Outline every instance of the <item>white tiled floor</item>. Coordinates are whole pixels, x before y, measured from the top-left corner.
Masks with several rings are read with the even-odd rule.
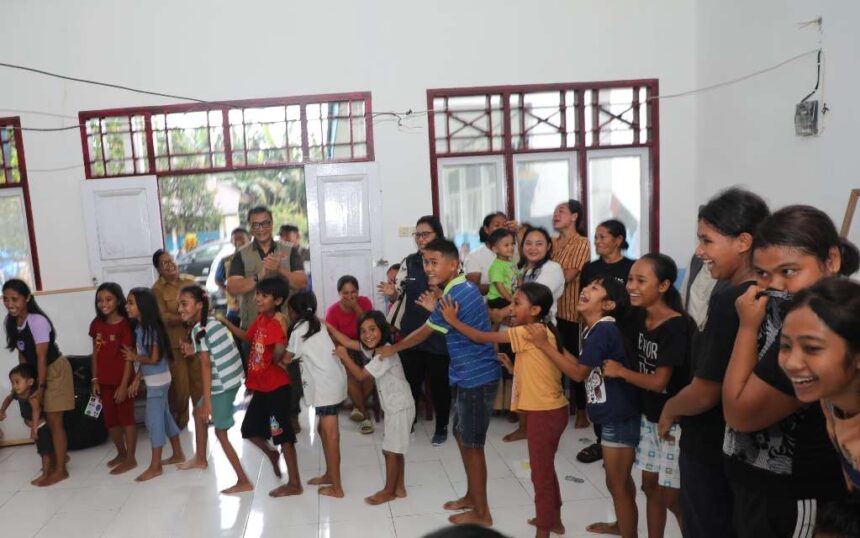
[[[448,523],[441,503],[465,492],[465,476],[453,438],[443,448],[430,446],[433,424],[419,421],[406,462],[408,498],[374,508],[363,503],[363,498],[381,487],[384,477],[381,424],[373,435],[363,436],[343,413],[341,417],[342,472],[347,496],[343,499],[320,497],[310,485],[300,497],[272,499],[267,494],[278,482],[256,448],[241,441],[237,425],[230,435],[257,490],[240,496],[221,496],[218,491],[233,484],[234,476],[210,430],[210,468],[205,471],[179,471],[170,466],[163,476],[143,484],[133,482],[135,471],[119,477],[109,475],[104,464],[112,455],[111,444],[71,453],[70,479],[48,489],[36,488],[29,484],[40,466],[33,446],[0,449],[0,519],[3,536],[146,538],[168,536],[189,536],[325,538],[356,537],[419,537]],[[492,419],[486,451],[489,480],[489,500],[497,530],[511,537],[531,537],[534,531],[525,521],[535,515],[525,441],[504,444],[500,438],[513,427],[500,417]],[[591,440],[591,430],[575,430],[571,424],[563,438],[555,463],[562,483],[562,517],[569,536],[593,536],[584,531],[586,523],[612,518],[612,512],[600,463],[584,465],[575,460],[575,454]],[[303,481],[320,472],[323,461],[318,438],[309,436],[307,412],[302,415],[303,428],[297,448]],[[150,451],[145,430],[141,430],[138,457],[141,468],[148,464]],[[186,454],[192,453],[192,433],[182,432]],[[666,536],[681,536],[671,515]],[[639,494],[640,526],[644,531],[644,497]]]

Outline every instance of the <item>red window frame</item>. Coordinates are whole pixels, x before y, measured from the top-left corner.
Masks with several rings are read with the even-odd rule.
[[[374,153],[371,92],[352,92],[348,93],[310,95],[289,97],[226,101],[215,103],[201,103],[80,111],[79,119],[85,174],[86,179],[150,175],[177,175],[279,168],[316,163],[359,162],[374,161]],[[244,163],[233,162],[234,146],[230,118],[230,110],[269,107],[273,106],[300,107],[301,146],[297,145],[287,137],[287,147],[266,149],[261,151],[285,150],[286,156],[284,160],[261,163],[249,163],[248,148],[242,148],[245,154]],[[187,112],[206,112],[207,124],[209,139],[209,151],[189,155],[207,157],[207,164],[193,167],[172,168],[170,151],[156,155],[156,133],[167,133],[168,127],[153,128],[153,117]],[[131,152],[124,161],[130,164],[131,170],[108,171],[108,160],[102,151],[103,174],[94,174],[91,166],[93,162],[88,139],[93,133],[88,132],[88,122],[109,120],[113,118],[127,118],[128,130],[113,132],[129,135]],[[350,120],[349,141],[314,144],[308,139],[308,123],[307,110],[308,106],[335,102],[363,102],[363,112],[352,116],[352,104],[346,116],[339,114],[331,118]],[[349,146],[349,157],[333,158],[311,158],[311,149],[340,148]],[[364,120],[364,136],[358,136],[354,131],[352,120]],[[214,149],[211,135],[219,128],[223,149]],[[220,114],[220,124],[213,127],[209,121],[213,113]],[[302,149],[299,158],[290,159],[290,149]],[[357,146],[364,146],[364,155],[356,155]],[[225,163],[216,165],[217,156]],[[285,118],[286,125],[293,120]]]
[[[26,163],[20,118],[19,116],[0,118],[0,129],[11,129],[12,134],[11,141],[17,153],[18,161],[17,167],[20,179],[18,183],[10,183],[11,169],[6,162],[1,171],[3,180],[0,184],[0,189],[8,189],[20,188],[22,192],[30,248],[30,252],[36,290],[42,290],[42,285],[39,262],[28,181]]]
[[[503,156],[505,165],[506,211],[510,216],[515,213],[514,155],[521,154],[559,152],[576,152],[577,170],[580,186],[580,201],[587,207],[588,177],[588,150],[627,148],[648,148],[651,187],[649,216],[650,250],[659,251],[659,216],[660,212],[659,149],[659,84],[657,79],[628,80],[590,82],[427,89],[427,104],[433,213],[439,217],[439,193],[438,160],[443,158],[497,155]],[[525,127],[512,125],[511,97],[521,93],[561,92],[561,102],[565,103],[564,93],[572,92],[575,97],[571,105],[575,118],[573,130],[567,126],[565,110],[561,111],[559,125],[550,125],[558,130],[561,140],[560,147],[544,148],[515,148],[512,140],[525,134]],[[452,126],[450,120],[451,113],[446,110],[446,133],[437,139],[434,104],[438,98],[485,96],[489,129],[480,129],[490,141],[490,149],[471,151],[451,151]],[[610,111],[602,109],[598,100],[599,90],[634,87],[633,96],[632,120],[622,120]],[[601,128],[615,119],[630,125],[633,132],[633,142],[628,144],[601,144],[599,134]],[[501,96],[501,131],[496,130],[499,125],[494,126],[492,113],[500,108],[490,104],[493,96]],[[646,122],[640,122],[639,88],[645,89],[647,112]],[[437,152],[438,140],[445,141],[443,145],[448,148],[448,152]],[[600,113],[611,116],[610,120],[600,123]],[[590,123],[586,125],[586,108],[591,108]],[[588,89],[591,97],[590,103],[583,102]],[[465,124],[459,119],[459,125],[454,125],[454,132]],[[592,133],[590,142],[586,145],[587,133]],[[498,137],[503,144],[496,150]],[[568,139],[573,136],[573,145]],[[642,132],[647,134],[642,140]]]

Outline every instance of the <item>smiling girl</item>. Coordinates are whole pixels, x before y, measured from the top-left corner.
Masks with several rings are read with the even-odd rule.
[[[839,237],[831,220],[824,212],[809,206],[788,206],[774,213],[759,225],[753,244],[753,264],[758,282],[737,299],[740,326],[722,388],[722,395],[727,425],[723,449],[728,458],[726,468],[733,492],[736,529],[741,537],[786,536],[800,528],[800,537],[812,532],[818,502],[838,497],[845,492],[838,461],[829,444],[820,407],[805,405],[795,397],[794,387],[778,365],[778,345],[785,308],[790,297],[828,276],[853,274],[858,268],[857,248]]]
[[[797,295],[789,309],[780,338],[779,364],[793,384],[797,398],[804,403],[813,403],[819,400],[827,422],[827,430],[841,457],[842,466],[849,488],[860,492],[860,283],[831,277],[822,280]]]

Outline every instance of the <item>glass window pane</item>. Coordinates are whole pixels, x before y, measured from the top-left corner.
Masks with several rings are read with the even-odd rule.
[[[28,283],[31,288],[35,290],[34,277],[23,197],[19,189],[14,189],[0,194],[0,281],[4,282],[12,278],[19,278]]]
[[[570,183],[571,172],[569,159],[530,161],[517,163],[516,168],[515,186],[516,192],[516,219],[522,223],[528,223],[534,226],[541,226],[551,230],[553,212],[556,205],[561,202],[570,198]]]
[[[454,241],[461,250],[461,258],[480,245],[478,233],[485,215],[492,212],[504,210],[503,195],[503,174],[498,165],[492,163],[461,164],[455,163],[441,165],[439,191],[442,223],[446,236]]]
[[[589,157],[588,162],[588,233],[593,234],[598,224],[606,219],[616,219],[622,222],[627,229],[627,240],[630,246],[626,255],[634,260],[647,251],[649,237],[644,237],[647,224],[642,222],[642,194],[647,182],[641,175],[641,156],[625,156]]]

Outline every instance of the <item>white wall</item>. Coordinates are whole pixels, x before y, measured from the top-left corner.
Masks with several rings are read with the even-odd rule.
[[[444,0],[420,3],[385,0],[301,2],[201,0],[132,2],[128,0],[48,1],[5,0],[2,10],[4,43],[2,60],[62,73],[206,99],[238,99],[363,90],[372,90],[374,110],[424,110],[427,88],[441,87],[644,78],[658,77],[663,93],[689,89],[695,85],[695,8],[692,2],[660,1],[549,0],[538,2]],[[82,162],[79,132],[75,130],[65,133],[24,133],[44,288],[51,289],[90,284],[79,191],[84,171],[37,172]],[[397,227],[412,225],[418,216],[431,212],[427,129],[404,133],[387,122],[375,124],[375,146],[383,191],[386,258],[397,259],[412,250],[411,240],[397,237]],[[685,261],[692,247],[696,139],[694,99],[683,99],[661,104],[662,250]],[[21,113],[24,126],[53,126],[75,123],[78,110],[171,103],[171,101],[0,69],[0,108],[41,111],[72,116],[64,119]],[[426,128],[426,116],[412,123]]]
[[[810,1],[759,0],[755,2],[732,0],[716,2],[701,2],[697,15],[697,79],[701,86],[753,72],[818,46],[819,35],[816,28],[798,29],[799,22],[823,16],[823,45],[826,53],[825,98],[832,111],[825,118],[825,129],[821,137],[795,137],[793,121],[794,107],[813,87],[815,79],[815,56],[808,57],[749,81],[699,96],[697,100],[698,136],[696,179],[696,199],[703,200],[722,188],[735,184],[746,185],[766,198],[774,208],[791,203],[808,203],[827,211],[840,227],[851,188],[860,188],[856,162],[860,105],[860,70],[857,65],[860,54],[860,3],[836,0]]]

